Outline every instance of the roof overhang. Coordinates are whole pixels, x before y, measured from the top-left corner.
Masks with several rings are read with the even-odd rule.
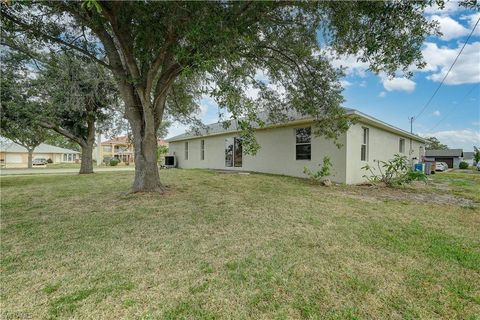
[[[353,118],[354,117],[361,122],[367,124],[371,125],[375,127],[383,129],[389,132],[395,133],[408,138],[418,141],[422,143],[426,143],[425,139],[417,135],[413,134],[389,124],[385,122],[375,118],[353,109],[348,109],[346,113]],[[234,133],[241,132],[237,128],[232,130],[228,130],[217,132],[195,135],[188,135],[182,134],[165,140],[168,142],[173,142],[189,140],[205,137],[224,135]],[[258,128],[255,130],[262,130],[281,127],[310,123],[314,122],[314,117],[309,118],[297,119],[283,123],[269,125],[262,128]]]

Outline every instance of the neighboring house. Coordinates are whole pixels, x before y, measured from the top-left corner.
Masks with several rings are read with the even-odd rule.
[[[183,168],[204,168],[228,170],[240,170],[278,174],[301,177],[305,177],[303,172],[305,166],[312,170],[318,170],[324,156],[329,156],[333,165],[333,174],[329,178],[336,182],[352,184],[364,182],[366,171],[361,168],[367,164],[376,166],[372,160],[385,160],[392,159],[395,154],[401,154],[406,156],[410,159],[421,159],[424,154],[425,139],[407,132],[355,110],[347,109],[348,114],[357,118],[357,122],[349,128],[348,132],[340,136],[339,141],[343,146],[339,149],[335,146],[334,142],[313,134],[314,126],[313,119],[305,116],[293,115],[289,116],[290,121],[283,123],[269,123],[263,128],[256,128],[256,138],[261,148],[254,157],[243,153],[242,144],[237,127],[237,122],[233,121],[227,130],[219,123],[210,125],[198,133],[187,133],[168,139],[169,145],[169,154],[176,156],[178,167]]]
[[[26,167],[28,164],[28,152],[26,148],[11,141],[5,139],[0,142],[0,165],[8,167]],[[58,147],[46,144],[41,144],[33,151],[33,159],[40,158],[50,159],[54,163],[73,163],[80,160],[80,152],[73,150]]]
[[[100,150],[100,159],[106,159],[115,158],[122,162],[129,162],[129,163],[134,161],[134,150],[133,141],[127,136],[120,136],[102,142]],[[164,145],[168,146],[168,143],[164,140],[158,140],[158,145]],[[96,150],[92,153],[96,155]]]
[[[461,149],[447,149],[445,150],[426,150],[425,157],[426,160],[428,160],[440,162],[445,162],[448,166],[448,168],[459,168],[459,163],[461,162],[462,158],[463,150]]]
[[[470,167],[474,165],[474,152],[463,152],[463,156],[462,161],[464,161],[468,163]]]

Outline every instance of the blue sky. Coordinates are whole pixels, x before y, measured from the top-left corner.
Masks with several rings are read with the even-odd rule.
[[[433,7],[426,10],[426,16],[430,19],[438,21],[443,35],[439,37],[429,37],[424,43],[422,52],[427,65],[423,70],[415,70],[413,78],[408,79],[400,76],[390,79],[381,74],[377,75],[367,71],[368,66],[356,60],[356,57],[344,57],[339,60],[333,61],[334,65],[348,67],[346,76],[342,81],[344,88],[345,106],[356,109],[406,130],[410,129],[409,117],[418,115],[443,78],[480,16],[479,12],[464,10],[453,1],[447,3],[443,10]],[[462,148],[468,151],[473,150],[473,145],[480,145],[480,23],[466,47],[435,97],[426,109],[414,122],[414,132],[424,136],[435,136],[452,148]],[[212,99],[207,97],[202,99],[200,117],[204,123],[212,123],[218,121],[218,107]],[[169,137],[181,133],[187,128],[175,123],[169,132]]]

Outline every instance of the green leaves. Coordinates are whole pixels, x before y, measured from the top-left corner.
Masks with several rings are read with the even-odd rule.
[[[362,176],[371,182],[382,182],[389,186],[398,186],[410,183],[414,181],[420,181],[427,182],[427,177],[423,171],[413,171],[406,156],[395,154],[393,159],[385,161],[379,160],[373,160],[377,165],[377,169],[367,164],[361,168],[371,174],[369,175]]]
[[[21,34],[26,41],[27,52],[37,48],[55,51],[59,49],[72,51],[110,69],[116,77],[117,86],[129,110],[136,110],[127,114],[131,124],[153,123],[154,130],[138,128],[137,132],[156,132],[164,116],[171,120],[200,126],[198,118],[199,100],[208,95],[220,106],[219,114],[227,115],[227,119],[221,116],[219,120],[241,120],[241,127],[245,151],[254,153],[258,149],[252,129],[261,125],[258,114],[266,114],[269,120],[288,120],[288,114],[296,113],[316,119],[314,133],[336,141],[348,128],[352,121],[341,107],[343,102],[342,88],[339,82],[342,72],[331,65],[329,52],[357,55],[375,72],[383,71],[390,75],[400,71],[407,73],[410,65],[423,66],[420,46],[427,35],[436,32],[436,26],[422,15],[428,2],[399,1],[353,2],[257,2],[253,1],[183,2],[140,1],[136,2],[100,2],[96,0],[85,0],[81,2],[16,2],[11,6],[2,6],[2,19],[7,21],[2,36],[13,50],[18,46],[17,36]],[[153,121],[142,121],[151,116]],[[153,108],[154,112],[144,112]]]
[[[323,179],[331,174],[331,169],[332,165],[331,160],[329,156],[324,156],[322,164],[319,164],[320,168],[318,171],[312,171],[308,168],[304,166],[304,174],[311,180],[315,182],[321,182]]]

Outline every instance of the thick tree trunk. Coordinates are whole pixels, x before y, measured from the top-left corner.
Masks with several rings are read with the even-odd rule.
[[[87,132],[86,143],[82,144],[81,145],[82,150],[81,165],[80,169],[79,174],[89,174],[93,173],[93,148],[95,140],[95,117],[90,113],[87,117]]]
[[[157,162],[157,139],[153,113],[154,112],[147,108],[147,112],[152,112],[148,114],[144,114],[133,104],[129,106],[127,104],[126,115],[131,127],[133,135],[133,141],[135,152],[135,176],[131,191],[132,193],[143,192],[154,192],[163,193],[165,190],[160,181],[159,170]]]
[[[157,147],[156,135],[147,135],[149,136],[138,137],[134,137],[135,157],[135,176],[131,192],[135,193],[138,192],[156,192],[163,193],[165,190],[161,183],[160,179],[156,153]]]
[[[93,160],[92,156],[93,148],[93,144],[89,144],[91,145],[86,145],[82,146],[81,165],[80,169],[79,174],[89,174],[93,173]]]
[[[33,153],[34,149],[28,149],[28,168],[32,168],[33,166],[32,161],[33,163]]]

